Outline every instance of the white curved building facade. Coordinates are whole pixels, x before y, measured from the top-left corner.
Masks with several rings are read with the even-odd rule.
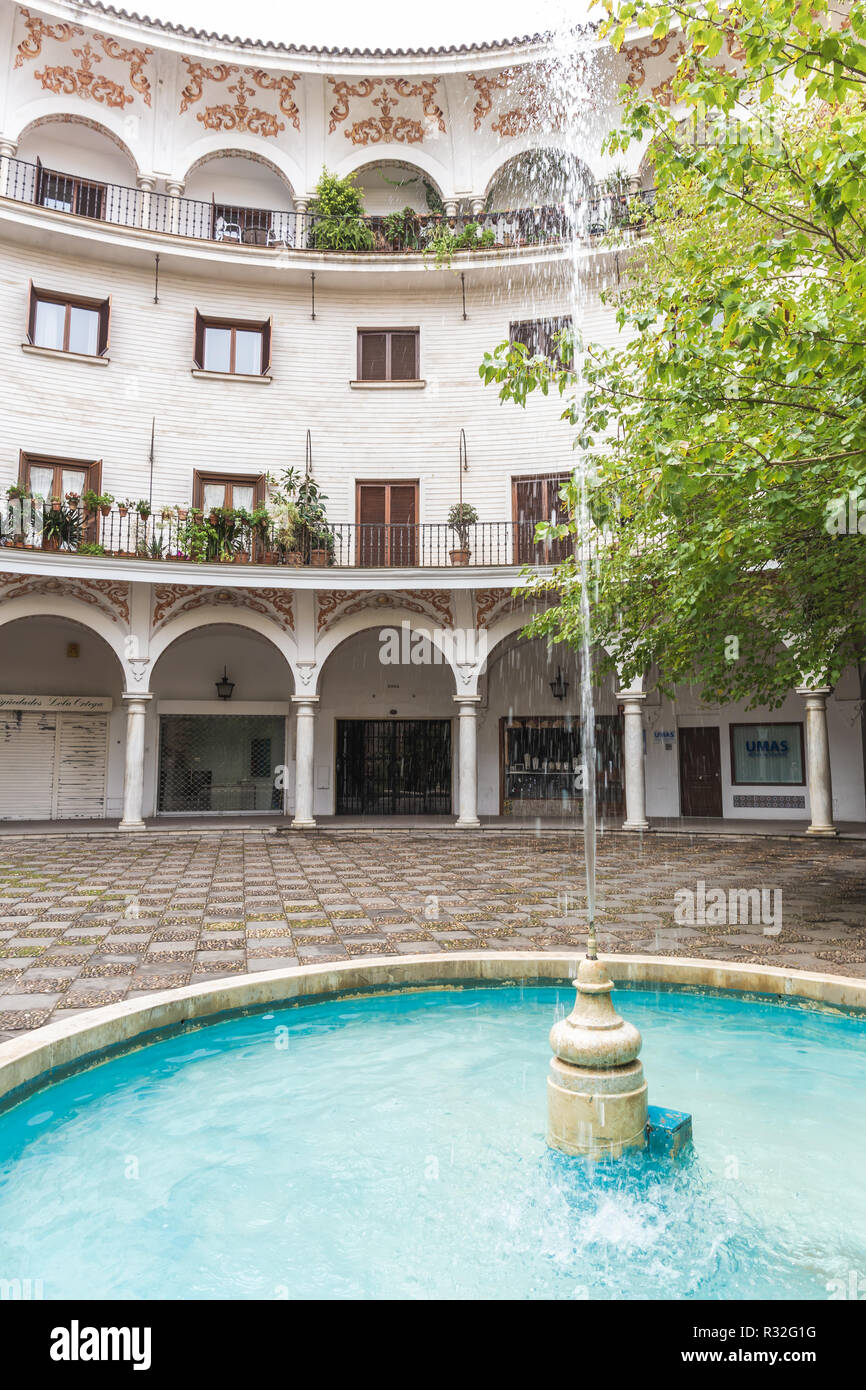
[[[617,201],[590,191],[611,173],[596,153],[623,78],[663,86],[674,50],[640,37],[619,58],[598,49],[591,33],[573,61],[592,66],[579,160],[588,173],[578,311],[555,186],[532,183],[533,152],[565,150],[565,117],[547,97],[552,56],[540,40],[401,54],[302,50],[219,39],[64,0],[28,9],[0,0],[0,354],[4,384],[0,484],[11,491],[0,545],[0,819],[109,818],[132,830],[152,816],[284,815],[301,828],[331,816],[436,815],[470,827],[481,817],[573,816],[582,799],[575,659],[518,638],[532,607],[513,595],[522,564],[556,558],[532,539],[572,462],[571,437],[556,400],[531,399],[525,412],[505,405],[477,377],[483,354],[511,336],[542,346],[577,311],[586,337],[610,341],[616,329],[598,294],[622,269],[602,237]],[[864,820],[862,688],[854,671],[829,695],[793,693],[780,711],[705,710],[686,691],[675,704],[607,680],[598,692],[601,810],[609,824],[641,828],[650,817],[726,817],[831,822]],[[270,505],[276,476],[292,465],[326,496],[327,545],[302,542],[289,563],[254,529],[221,556],[189,554],[188,518]],[[321,249],[313,198],[322,170],[357,174],[368,240],[356,252]],[[441,265],[424,247],[437,228],[472,224],[491,234]],[[460,498],[478,515],[461,537],[446,520]],[[71,539],[44,521],[72,508],[80,519]],[[637,150],[628,172],[634,199],[648,185]],[[388,214],[413,211],[402,234]],[[102,506],[66,500],[89,492]]]

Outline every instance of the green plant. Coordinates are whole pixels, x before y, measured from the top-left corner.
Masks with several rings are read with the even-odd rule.
[[[383,227],[384,233],[393,249],[417,248],[419,243],[420,219],[412,207],[407,205],[400,211],[392,212],[385,217]]]
[[[82,526],[80,514],[76,509],[64,505],[58,510],[46,510],[43,515],[42,526],[42,542],[50,548],[59,548],[63,546],[69,549],[80,549]]]
[[[155,535],[148,540],[140,542],[136,552],[139,557],[152,560],[162,560],[164,557],[164,543],[162,537]]]
[[[361,194],[356,185],[356,176],[351,174],[341,178],[324,168],[315,190],[316,197],[311,206],[313,221],[310,232],[310,241],[315,248],[322,250],[360,251],[372,249],[373,244],[372,230],[365,221]]]
[[[138,514],[143,520],[147,520],[150,516],[152,512],[152,507],[150,502],[144,499],[140,499],[134,504],[134,508]]]
[[[487,248],[495,244],[495,234],[492,228],[483,228],[476,221],[470,221],[465,224],[461,232],[455,239],[455,246],[459,249],[473,250]]]
[[[106,551],[103,545],[91,542],[85,542],[78,545],[77,552],[79,555],[92,556],[104,556]]]
[[[21,485],[13,484],[7,490],[7,497],[10,501],[19,500],[23,500],[29,496],[26,488]]]
[[[478,515],[474,506],[466,502],[458,502],[453,505],[448,513],[447,524],[455,533],[458,538],[461,549],[467,549],[469,540],[469,528],[478,522]]]
[[[97,510],[100,502],[100,496],[93,489],[86,489],[82,495],[82,502],[86,510],[92,513]]]
[[[113,504],[115,499],[112,494],[105,493],[103,494],[99,494],[96,499],[96,505],[100,508],[110,508]]]

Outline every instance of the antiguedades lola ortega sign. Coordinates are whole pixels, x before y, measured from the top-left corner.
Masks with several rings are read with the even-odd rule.
[[[0,693],[0,713],[4,710],[22,710],[70,712],[98,712],[111,710],[113,703],[111,697],[76,695],[58,695],[6,694]]]

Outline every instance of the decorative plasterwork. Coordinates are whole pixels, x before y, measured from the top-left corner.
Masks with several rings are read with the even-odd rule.
[[[446,590],[425,589],[408,592],[392,591],[382,593],[342,590],[328,591],[317,594],[317,613],[316,624],[318,633],[326,632],[342,619],[368,608],[376,608],[385,611],[389,609],[403,609],[427,617],[437,624],[454,625],[450,593]]]
[[[204,81],[225,82],[229,76],[238,71],[237,65],[218,64],[210,68],[183,55],[181,61],[187,66],[189,81],[181,92],[180,113],[186,112],[188,108],[202,98]]]
[[[23,577],[8,573],[0,573],[0,599],[5,602],[15,598],[36,595],[43,595],[51,597],[72,597],[97,608],[115,622],[129,623],[129,586],[127,582],[93,579],[59,579],[48,576],[35,576]]]
[[[209,129],[216,130],[247,132],[265,137],[274,137],[285,128],[285,123],[274,114],[249,105],[247,98],[255,96],[255,89],[244,81],[243,76],[239,76],[237,83],[230,85],[228,91],[236,95],[235,102],[208,107],[197,115],[197,120]]]
[[[67,42],[76,36],[83,36],[85,31],[81,26],[67,23],[48,24],[40,17],[32,15],[25,7],[20,12],[29,36],[21,41],[18,46],[14,66],[19,69],[26,60],[38,57],[42,51],[43,39],[52,39],[58,42]]]
[[[300,74],[282,74],[275,76],[261,69],[248,69],[246,71],[260,89],[277,91],[280,110],[289,119],[296,130],[300,130],[300,113],[292,97],[295,86],[300,79]]]
[[[476,604],[475,625],[477,629],[488,628],[497,620],[509,613],[528,604],[546,603],[544,595],[522,594],[515,595],[511,589],[482,589],[476,591],[475,600]]]
[[[213,605],[247,609],[267,617],[284,631],[294,630],[293,596],[291,590],[280,588],[264,588],[253,590],[215,589],[205,586],[171,585],[156,585],[154,593],[154,604],[152,618],[152,629],[155,633],[170,620],[183,613]]]
[[[71,51],[82,61],[77,69],[70,65],[47,66],[33,76],[41,82],[44,89],[83,97],[117,107],[129,104],[134,98],[126,93],[122,85],[105,76],[93,73],[93,64],[103,61],[92,45],[100,45],[106,57],[128,65],[130,86],[141,95],[146,105],[151,106],[151,84],[144,72],[148,59],[154,53],[152,48],[123,48],[114,36],[95,33],[89,36],[81,48]],[[16,68],[41,55],[44,40],[66,43],[76,36],[84,37],[86,32],[80,25],[63,23],[51,25],[22,8],[21,12],[29,36],[19,43],[14,64]]]
[[[43,89],[52,91],[56,94],[76,95],[82,99],[95,101],[120,110],[135,99],[123,86],[102,74],[93,71],[93,64],[103,61],[87,41],[83,46],[72,50],[73,56],[80,59],[79,67],[75,68],[71,65],[59,65],[45,68],[34,73],[34,77],[42,83]]]
[[[626,81],[629,86],[636,88],[640,87],[646,79],[645,65],[646,61],[664,55],[673,36],[669,34],[644,44],[635,44],[623,49],[623,55],[628,66]]]
[[[477,94],[477,99],[473,108],[474,127],[477,131],[492,108],[494,90],[507,90],[524,70],[519,68],[507,68],[498,73],[467,74],[467,81],[472,84]]]
[[[343,134],[357,146],[386,142],[421,143],[432,127],[443,133],[447,131],[443,112],[436,99],[440,77],[415,82],[402,78],[367,78],[353,84],[329,76],[328,81],[333,88],[335,101],[329,113],[329,134],[350,117],[351,99],[371,99],[381,114],[358,118]],[[401,101],[420,97],[422,110],[427,122],[401,115],[392,114]]]
[[[279,109],[296,129],[300,131],[300,113],[292,94],[301,77],[298,73],[273,75],[260,68],[246,67],[242,76],[238,65],[218,64],[210,67],[183,55],[182,60],[188,70],[189,80],[181,92],[180,113],[184,112],[203,98],[205,82],[223,83],[237,73],[238,81],[228,87],[228,91],[236,96],[234,103],[213,104],[197,114],[197,120],[209,129],[246,131],[264,136],[275,136],[286,127],[276,114],[250,105],[249,98],[256,96],[256,89],[276,93]],[[256,87],[248,85],[243,75],[252,79]]]

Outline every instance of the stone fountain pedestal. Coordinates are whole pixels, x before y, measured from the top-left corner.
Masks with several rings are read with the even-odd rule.
[[[583,1155],[598,1159],[620,1157],[626,1150],[645,1147],[647,1119],[647,1085],[638,1056],[642,1041],[639,1030],[615,1012],[610,996],[614,986],[602,961],[588,957],[582,960],[574,983],[578,994],[572,1014],[553,1025],[549,1039],[554,1054],[548,1079],[548,1146],[570,1155]]]

